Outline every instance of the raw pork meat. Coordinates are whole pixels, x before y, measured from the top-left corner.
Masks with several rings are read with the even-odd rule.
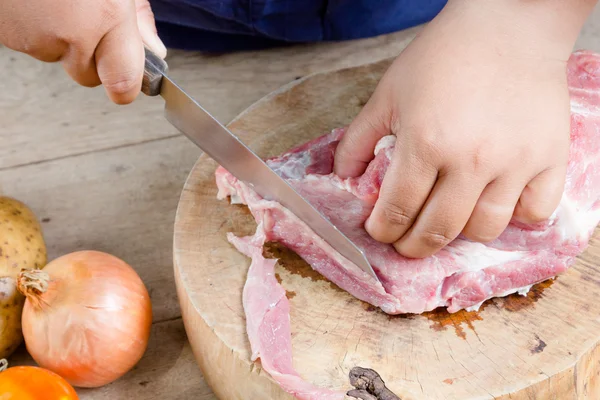
[[[267,237],[260,223],[256,233],[253,237],[239,238],[230,233],[227,238],[240,251],[252,259],[243,293],[243,300],[244,308],[247,319],[247,332],[253,352],[251,358],[253,362],[260,356],[263,368],[276,380],[283,389],[300,399],[309,400],[341,400],[345,397],[343,393],[317,387],[303,380],[293,367],[292,363],[291,332],[289,313],[289,305],[285,291],[277,281],[274,270],[276,260],[266,259],[262,256],[262,248]],[[254,318],[248,318],[250,314]]]
[[[491,243],[481,244],[458,238],[435,255],[425,259],[407,259],[396,253],[392,246],[375,242],[362,227],[373,207],[395,143],[392,136],[381,139],[375,151],[375,157],[362,177],[343,180],[332,173],[334,151],[345,130],[339,129],[268,161],[269,165],[287,180],[365,252],[380,279],[380,284],[336,252],[324,241],[315,235],[306,225],[278,203],[262,199],[249,187],[220,167],[215,174],[221,200],[230,195],[232,202],[246,203],[260,226],[254,238],[229,238],[239,250],[253,259],[244,293],[244,306],[247,318],[249,339],[256,356],[269,363],[265,368],[290,393],[301,387],[288,380],[296,375],[291,365],[288,305],[282,290],[272,277],[265,281],[265,269],[273,269],[274,261],[262,258],[261,252],[264,241],[278,241],[293,250],[324,276],[356,297],[377,307],[390,314],[420,313],[444,306],[452,313],[464,308],[475,309],[487,299],[517,292],[526,293],[533,284],[549,279],[566,270],[587,246],[589,238],[600,221],[600,89],[600,56],[586,51],[573,53],[568,65],[568,79],[571,98],[571,143],[566,185],[560,205],[547,222],[533,226],[511,224],[500,237]],[[263,335],[276,323],[281,324],[284,319],[288,322],[275,347],[265,348]],[[273,374],[286,375],[285,383]],[[279,365],[274,362],[278,359],[287,361]],[[314,398],[307,394],[299,398]]]

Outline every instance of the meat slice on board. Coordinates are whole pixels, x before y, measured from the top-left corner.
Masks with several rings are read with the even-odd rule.
[[[253,259],[244,291],[243,299],[249,337],[255,358],[260,356],[266,369],[287,391],[302,399],[340,398],[338,393],[322,392],[301,380],[292,365],[289,319],[289,305],[281,287],[272,277],[275,261],[262,258],[263,243],[276,240],[294,251],[322,275],[354,296],[377,307],[389,314],[420,313],[444,306],[451,313],[464,309],[477,309],[485,300],[517,292],[524,294],[536,283],[552,278],[565,271],[585,248],[600,218],[600,55],[585,51],[577,51],[571,57],[568,64],[568,79],[571,98],[571,143],[566,185],[559,207],[547,222],[535,225],[510,224],[499,238],[488,244],[475,243],[460,237],[433,256],[423,259],[408,259],[398,254],[391,245],[377,242],[368,235],[363,226],[375,203],[395,142],[392,136],[382,138],[376,147],[375,157],[361,177],[343,180],[332,173],[334,151],[345,130],[337,129],[269,161],[269,165],[292,185],[364,251],[380,279],[379,283],[340,255],[279,203],[263,199],[249,187],[220,167],[215,174],[221,200],[230,197],[232,202],[247,204],[259,227],[254,237],[240,239],[231,235],[229,239],[240,251]],[[278,346],[265,346],[265,333],[279,331],[279,337],[269,339]],[[274,323],[286,329],[273,330]]]

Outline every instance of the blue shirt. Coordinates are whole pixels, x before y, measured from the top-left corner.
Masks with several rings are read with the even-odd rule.
[[[429,21],[443,8],[447,0],[150,0],[155,16],[159,35],[168,47],[181,49],[217,52],[258,49],[295,43],[302,43],[322,41],[336,41],[369,37],[405,29]]]

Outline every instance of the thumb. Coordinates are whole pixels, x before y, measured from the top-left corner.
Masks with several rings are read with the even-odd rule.
[[[334,161],[334,172],[342,178],[356,177],[364,173],[369,163],[374,157],[374,151],[378,141],[383,137],[391,134],[391,109],[388,102],[383,100],[375,93],[350,125],[341,140],[336,150]]]
[[[159,37],[157,33],[154,17],[150,4],[148,0],[135,0],[138,27],[143,43],[159,56],[164,59],[167,53],[167,49]]]

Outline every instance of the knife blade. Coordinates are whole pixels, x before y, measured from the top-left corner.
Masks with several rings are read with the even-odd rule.
[[[145,52],[145,66],[142,92],[149,96],[161,96],[165,101],[165,115],[167,120],[207,154],[239,180],[248,184],[265,199],[279,202],[304,222],[320,237],[342,255],[378,281],[379,280],[363,251],[305,199],[286,181],[273,170],[238,138],[203,108],[167,75],[168,64],[146,47]]]

